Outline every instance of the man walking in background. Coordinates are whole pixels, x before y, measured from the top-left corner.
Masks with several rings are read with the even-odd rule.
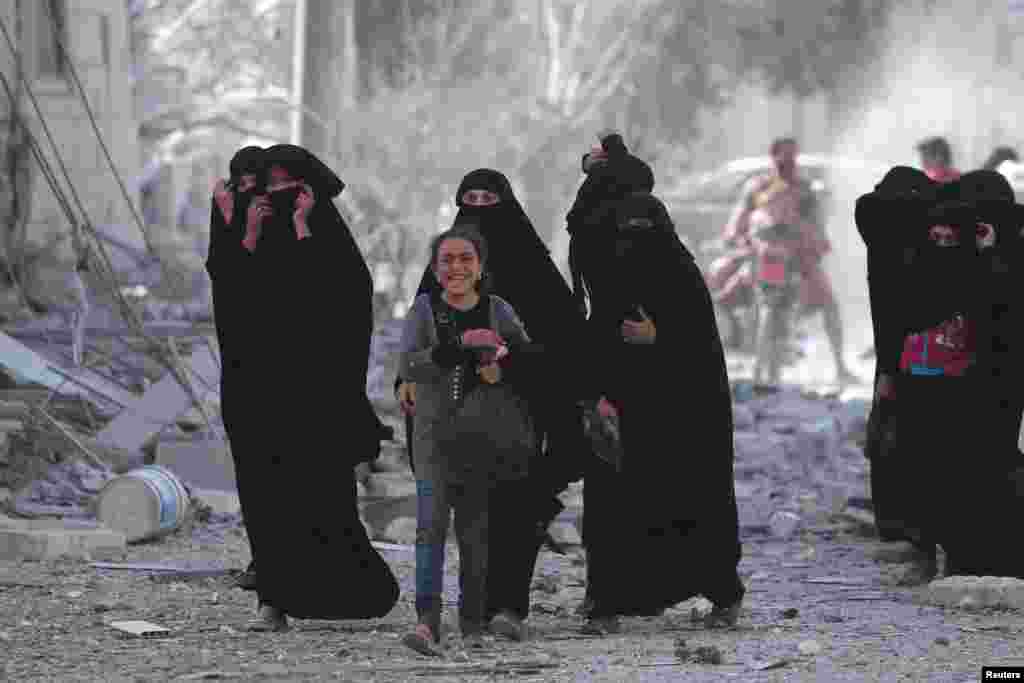
[[[928,138],[920,142],[916,147],[920,157],[921,166],[928,178],[936,182],[943,183],[954,181],[960,177],[960,172],[953,165],[952,151],[949,142],[943,137],[936,136]]]

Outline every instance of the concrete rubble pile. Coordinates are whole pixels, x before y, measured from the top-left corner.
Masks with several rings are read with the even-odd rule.
[[[167,343],[154,350],[125,330],[89,339],[93,348],[105,345],[112,358],[105,364],[95,350],[84,368],[71,366],[66,359],[66,340],[34,330],[8,328],[0,341],[0,364],[12,379],[6,394],[0,394],[0,503],[7,518],[93,520],[95,499],[106,482],[147,463],[165,467],[180,479],[204,521],[240,519],[232,462],[219,416],[219,361],[212,324],[147,323],[146,332]],[[758,510],[756,528],[745,531],[790,537],[805,523],[822,515],[846,515],[863,520],[869,513],[849,502],[867,499],[867,467],[858,442],[863,438],[867,409],[865,401],[811,396],[789,388],[758,395],[747,384],[735,384],[736,496]],[[415,484],[407,460],[404,421],[394,397],[393,384],[402,320],[379,324],[373,339],[366,392],[383,422],[395,428],[395,441],[382,443],[380,458],[357,469],[361,513],[373,540],[412,545],[415,538]],[[562,497],[568,509],[552,524],[551,535],[562,544],[578,545],[582,512],[581,485],[573,485]],[[166,367],[167,347],[183,362],[190,385],[187,389]],[[136,387],[114,381],[115,370],[132,375]]]
[[[757,396],[746,383],[734,385],[735,463],[736,492],[738,500],[754,507],[756,521],[744,532],[792,538],[806,524],[831,520],[871,526],[873,520],[865,502],[868,498],[868,463],[862,454],[869,406],[864,399],[814,396],[792,387]]]

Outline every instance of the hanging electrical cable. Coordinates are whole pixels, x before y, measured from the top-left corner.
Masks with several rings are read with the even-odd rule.
[[[138,212],[125,183],[113,160],[102,134],[96,121],[94,113],[86,95],[71,54],[67,49],[61,36],[60,26],[48,3],[44,3],[44,7],[51,24],[53,37],[77,89],[78,96],[81,101],[101,150],[137,226],[148,250],[158,258],[164,276],[173,275],[176,285],[182,288],[177,291],[179,295],[184,291],[185,283],[182,274],[168,267],[151,243],[145,224]]]
[[[147,344],[150,350],[156,353],[156,360],[176,378],[204,418],[208,428],[219,438],[223,438],[215,428],[208,411],[189,380],[189,372],[196,374],[170,347],[147,334],[137,312],[125,298],[105,244],[97,235],[87,211],[79,197],[37,101],[31,88],[31,83],[21,67],[20,54],[4,20],[0,16],[0,27],[13,54],[19,77],[35,108],[81,213],[84,225],[77,220],[66,197],[61,190],[56,176],[24,121],[20,122],[28,136],[35,157],[73,227],[82,226],[93,239],[101,266],[99,279],[109,290],[121,311],[122,317]],[[82,101],[94,133],[149,251],[157,257],[165,276],[172,274],[180,280],[182,275],[166,267],[149,240],[149,236],[123,181],[115,165],[97,124],[71,56],[59,35],[59,25],[47,7],[56,43],[76,85],[78,97]],[[15,96],[8,86],[8,97]]]

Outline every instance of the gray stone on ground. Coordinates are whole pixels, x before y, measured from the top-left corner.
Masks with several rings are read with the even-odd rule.
[[[795,513],[787,511],[777,511],[769,518],[769,525],[774,536],[781,538],[790,538],[795,535],[802,525],[802,520],[800,516]]]
[[[409,517],[398,517],[390,522],[380,536],[379,540],[398,544],[409,545],[414,545],[416,541],[417,522],[415,518]]]
[[[0,560],[19,560],[40,561],[67,557],[83,559],[114,559],[122,556],[126,549],[126,536],[122,533],[102,526],[96,523],[71,520],[25,520],[8,518],[0,521]]]
[[[908,563],[917,560],[922,553],[909,542],[898,541],[896,542],[879,542],[873,545],[870,550],[870,554],[873,559],[879,562],[892,563]]]
[[[582,544],[579,532],[574,524],[557,521],[548,526],[548,532],[554,541],[562,545],[568,545],[577,546]]]
[[[733,417],[734,429],[740,431],[751,430],[755,428],[756,424],[756,417],[752,409],[747,405],[740,403],[733,403]]]
[[[366,483],[367,495],[394,498],[416,496],[416,483],[409,472],[379,472],[371,475]]]
[[[930,582],[927,588],[926,598],[929,603],[948,607],[971,608],[1006,608],[1024,610],[1024,580],[1015,578],[986,576],[981,577],[971,576],[953,576]]]
[[[237,491],[225,491],[193,488],[191,492],[192,497],[196,499],[200,502],[210,507],[215,514],[225,516],[237,516],[241,515],[241,508]]]

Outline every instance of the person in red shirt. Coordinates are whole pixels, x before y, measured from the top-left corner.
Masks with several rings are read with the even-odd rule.
[[[879,361],[892,368],[888,410],[894,414],[890,434],[877,456],[890,462],[885,476],[900,487],[904,499],[899,514],[903,534],[919,549],[920,579],[930,580],[937,572],[937,546],[942,546],[946,556],[945,574],[1024,576],[1024,554],[999,536],[998,520],[1018,515],[1024,501],[1012,482],[1012,472],[1020,470],[1020,451],[1009,443],[1011,412],[1019,424],[1020,414],[1012,375],[1016,374],[1013,291],[1012,235],[1024,221],[1024,215],[1005,179],[992,171],[974,171],[931,192],[905,192],[901,198],[876,192],[858,199],[856,218],[866,240],[904,253],[899,288],[892,288],[886,308],[886,325],[899,341],[896,345],[886,342],[879,349]]]

